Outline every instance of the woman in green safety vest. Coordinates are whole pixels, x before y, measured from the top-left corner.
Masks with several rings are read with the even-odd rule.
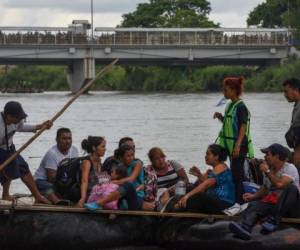
[[[231,102],[227,104],[224,116],[217,111],[214,115],[214,119],[216,118],[220,120],[223,124],[222,128],[217,139],[216,143],[226,148],[230,156],[230,167],[232,172],[236,190],[236,201],[241,204],[243,201],[243,194],[244,192],[242,183],[244,180],[244,163],[246,156],[253,159],[254,155],[253,146],[250,133],[250,112],[244,103],[240,98],[243,92],[243,78],[230,77],[224,79],[223,88],[224,97],[231,100]]]

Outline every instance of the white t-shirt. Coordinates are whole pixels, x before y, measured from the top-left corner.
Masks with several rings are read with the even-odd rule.
[[[37,170],[34,175],[34,179],[37,180],[47,180],[47,173],[46,169],[51,169],[56,171],[59,164],[63,159],[68,158],[74,158],[79,156],[78,151],[76,147],[72,146],[71,147],[66,155],[62,154],[59,150],[57,146],[58,145],[53,145],[47,152],[43,158],[38,169]]]
[[[299,182],[299,176],[298,171],[294,165],[289,163],[285,162],[283,166],[276,174],[277,177],[281,177],[285,176],[289,177],[292,181],[292,182],[300,191]],[[282,190],[278,189],[277,188],[273,186],[271,182],[267,176],[265,176],[264,180],[264,184],[270,191],[270,192],[274,191],[279,194],[280,194]]]

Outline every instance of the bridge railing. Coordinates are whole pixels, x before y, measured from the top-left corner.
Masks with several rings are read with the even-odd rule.
[[[67,28],[27,27],[0,27],[0,45],[69,45],[92,44],[106,46],[128,45],[129,46],[174,46],[195,45],[193,46],[206,45],[220,46],[235,45],[243,46],[272,45],[285,46],[290,44],[291,38],[291,33],[286,29],[245,29],[233,28],[199,29],[195,28],[191,29],[186,28],[179,29],[173,28],[165,29],[161,28],[157,29],[145,28],[96,28],[93,37],[82,33],[74,33]]]
[[[67,28],[63,28],[57,27],[59,28],[51,27],[50,28],[44,27],[0,27],[0,45],[54,45],[77,44],[86,44],[90,43],[91,39],[87,34],[80,33],[76,33],[71,31]]]
[[[164,29],[138,28],[95,28],[95,38],[97,44],[108,45],[186,45],[261,45],[288,45],[290,40],[290,32],[286,29],[250,29],[228,28],[206,29],[178,29],[174,28]]]

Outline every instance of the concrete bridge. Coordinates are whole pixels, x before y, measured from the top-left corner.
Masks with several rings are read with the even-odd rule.
[[[278,64],[289,55],[291,38],[288,29],[236,28],[147,28],[109,28],[97,27],[93,33],[93,38],[88,31],[89,26],[87,22],[74,21],[69,27],[0,27],[0,64],[36,64],[67,65],[68,80],[72,92],[78,91],[88,79],[92,79],[95,75],[95,64],[107,64],[115,58],[120,58],[119,64],[156,65],[181,66],[185,65],[194,66],[203,66],[220,64],[243,65],[254,65],[263,66],[273,64]]]

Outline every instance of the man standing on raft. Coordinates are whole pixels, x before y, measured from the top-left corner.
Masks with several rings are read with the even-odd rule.
[[[285,136],[286,138],[287,143],[289,147],[294,149],[293,159],[292,160],[295,166],[297,167],[298,171],[300,171],[300,80],[295,78],[291,78],[284,81],[283,84],[284,91],[284,95],[288,101],[289,102],[294,102],[294,108],[292,114],[292,118],[290,127]]]
[[[5,106],[0,118],[0,164],[6,161],[9,157],[15,153],[15,148],[13,142],[13,137],[16,132],[35,132],[45,127],[48,129],[52,127],[52,121],[47,121],[38,125],[30,125],[24,124],[24,120],[27,116],[19,102],[9,101]],[[2,199],[7,200],[12,200],[12,198],[9,194],[9,190],[11,182],[14,179],[21,178],[24,183],[28,187],[35,199],[35,202],[41,203],[45,203],[50,204],[50,202],[43,196],[39,192],[33,178],[28,165],[21,155],[18,155],[15,160],[14,160],[3,169],[0,173],[0,181],[3,188]]]

